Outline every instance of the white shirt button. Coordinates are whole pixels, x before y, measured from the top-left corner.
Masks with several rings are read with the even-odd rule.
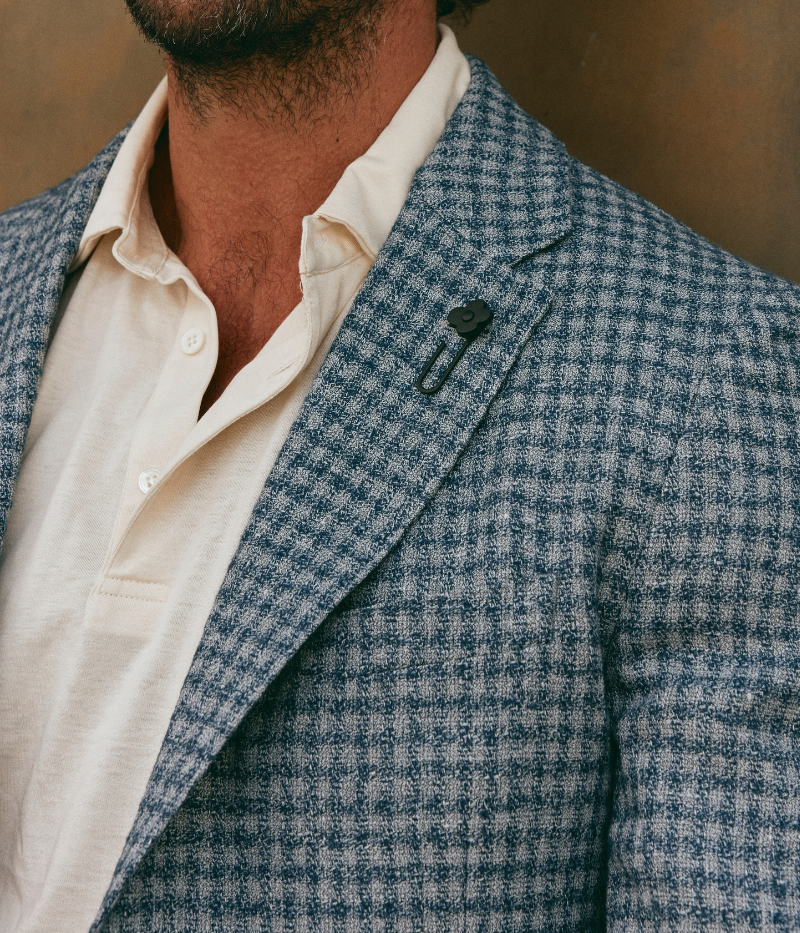
[[[192,328],[183,335],[181,342],[181,348],[183,352],[188,355],[193,355],[199,352],[205,344],[205,335],[203,331],[198,328]]]
[[[147,493],[154,486],[160,475],[159,471],[154,469],[149,469],[141,472],[139,479],[139,487],[143,493]]]

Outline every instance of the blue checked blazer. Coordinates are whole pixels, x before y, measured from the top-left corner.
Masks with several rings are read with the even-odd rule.
[[[657,209],[568,156],[556,138],[516,107],[482,63],[472,60],[472,84],[433,153],[421,168],[399,219],[355,301],[259,499],[212,611],[94,931],[121,933],[287,931],[375,933],[800,930],[800,518],[798,289],[717,249]],[[0,216],[0,515],[4,526],[65,272],[122,137],[72,180]],[[449,310],[478,297],[496,314],[489,332],[473,343],[438,395],[424,396],[413,387],[423,364],[444,338],[443,367],[461,342],[444,324]]]

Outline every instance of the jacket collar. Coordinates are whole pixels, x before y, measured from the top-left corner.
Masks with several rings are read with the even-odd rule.
[[[472,82],[436,148],[417,174],[411,196],[436,208],[440,214],[482,253],[500,263],[512,265],[556,243],[571,231],[571,192],[568,156],[560,140],[526,113],[508,95],[484,63],[468,55],[472,69]]]

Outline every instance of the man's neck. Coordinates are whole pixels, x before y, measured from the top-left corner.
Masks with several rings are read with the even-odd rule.
[[[176,82],[174,69],[169,68],[169,133],[163,135],[149,181],[155,217],[168,244],[189,268],[216,307],[220,332],[220,358],[217,372],[204,402],[204,409],[216,399],[238,369],[254,356],[300,300],[299,261],[303,217],[314,212],[325,201],[347,166],[370,147],[431,63],[438,39],[433,4],[424,0],[389,3],[370,61],[363,63],[363,76],[357,86],[332,87],[326,100],[315,108],[301,107],[289,118],[274,101],[264,100],[252,110],[218,104],[206,108],[200,120]]]

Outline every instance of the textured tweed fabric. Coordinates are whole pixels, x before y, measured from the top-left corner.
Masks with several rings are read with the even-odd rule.
[[[800,930],[800,463],[798,449],[800,294],[796,288],[724,253],[636,196],[571,159],[549,133],[515,107],[483,65],[473,60],[473,82],[438,146],[420,171],[401,217],[352,308],[264,490],[218,597],[95,930],[134,933],[170,931],[379,931],[383,933]],[[58,290],[117,142],[75,180],[0,217],[0,338],[2,342],[2,504],[8,509]],[[487,300],[496,320],[470,348],[438,395],[427,397],[413,389],[417,374],[442,338],[448,342],[442,368],[461,343],[444,325],[448,310],[475,298]]]

